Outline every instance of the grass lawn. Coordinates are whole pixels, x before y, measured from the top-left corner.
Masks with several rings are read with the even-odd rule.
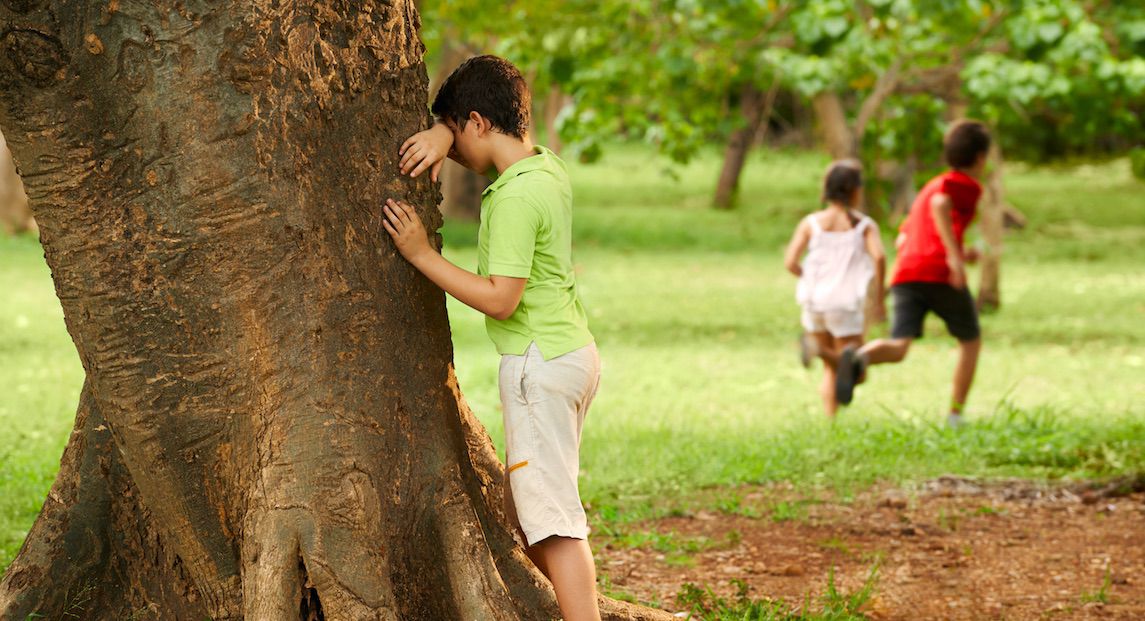
[[[935,319],[904,365],[877,368],[835,425],[824,419],[815,391],[820,372],[801,369],[793,347],[799,324],[792,278],[781,269],[781,249],[797,220],[816,205],[820,172],[827,161],[815,153],[756,153],[749,162],[739,210],[718,213],[707,206],[719,163],[714,152],[669,176],[638,147],[621,147],[596,166],[572,165],[576,197],[576,249],[580,284],[605,364],[603,385],[585,428],[581,488],[598,528],[610,528],[688,503],[692,489],[784,480],[806,489],[855,490],[876,480],[911,481],[946,473],[1043,478],[1100,477],[1140,469],[1145,459],[1145,319],[1145,184],[1132,180],[1126,161],[1061,168],[1009,168],[1009,197],[1031,220],[1028,229],[1010,234],[1003,269],[1003,310],[983,319],[985,348],[965,430],[953,435],[942,428],[954,350]],[[72,421],[83,376],[35,239],[0,239],[0,499],[0,569],[13,558],[51,482]],[[450,300],[458,374],[467,399],[503,448],[496,384],[497,355],[485,336],[480,315]],[[450,222],[445,231],[447,256],[465,266],[475,266],[474,225]]]

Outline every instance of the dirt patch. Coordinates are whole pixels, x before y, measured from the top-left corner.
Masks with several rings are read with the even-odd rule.
[[[672,610],[681,586],[687,582],[707,587],[725,598],[737,592],[736,580],[747,584],[753,598],[779,598],[796,605],[822,595],[833,567],[835,584],[843,591],[858,591],[877,564],[875,595],[863,610],[872,619],[1018,620],[1023,619],[1145,619],[1145,497],[1139,481],[1090,488],[1042,487],[1023,482],[981,484],[967,479],[943,478],[907,492],[890,489],[872,490],[849,502],[806,500],[777,488],[738,489],[737,503],[723,511],[703,511],[652,521],[630,530],[644,538],[600,538],[597,542],[603,577],[613,590]]]

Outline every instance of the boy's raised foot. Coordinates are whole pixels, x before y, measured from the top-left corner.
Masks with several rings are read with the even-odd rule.
[[[948,429],[957,430],[963,427],[965,424],[962,414],[958,412],[950,412],[947,416],[946,422]]]

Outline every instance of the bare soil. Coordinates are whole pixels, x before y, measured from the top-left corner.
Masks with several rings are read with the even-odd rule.
[[[832,567],[839,590],[856,592],[878,564],[875,594],[863,610],[870,619],[1026,620],[1064,619],[1145,620],[1145,489],[1140,478],[1100,487],[1050,487],[1021,482],[983,483],[948,476],[911,491],[877,488],[846,502],[801,499],[784,488],[740,489],[742,504],[731,512],[703,511],[644,523],[634,530],[658,532],[677,544],[628,548],[618,539],[598,541],[602,572],[613,589],[673,610],[681,584],[693,583],[730,598],[737,590],[734,579],[747,583],[752,598],[780,598],[796,606],[822,595]],[[703,549],[687,553],[686,542]]]

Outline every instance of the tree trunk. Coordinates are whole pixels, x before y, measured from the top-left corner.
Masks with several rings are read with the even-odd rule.
[[[890,208],[890,214],[886,221],[894,223],[904,218],[909,211],[917,194],[917,189],[915,185],[915,176],[918,172],[919,164],[917,156],[911,155],[900,161],[886,162],[880,162],[879,171],[881,180],[890,180],[891,189],[888,201]]]
[[[994,140],[990,152],[991,167],[986,179],[979,224],[985,247],[981,255],[981,277],[978,298],[978,307],[983,310],[997,310],[1000,306],[1000,271],[1005,223],[1005,216],[1002,151]]]
[[[718,180],[713,205],[719,209],[729,209],[734,206],[740,178],[749,152],[759,136],[762,127],[770,117],[770,109],[776,97],[778,80],[766,96],[757,89],[754,84],[745,84],[740,101],[740,108],[744,117],[744,126],[734,131],[729,138],[725,153],[722,170]]]
[[[558,84],[552,84],[544,103],[544,109],[543,113],[546,147],[559,154],[563,147],[557,124],[557,120],[562,110],[570,103],[571,97],[562,92]]]
[[[812,106],[815,112],[828,151],[833,159],[851,158],[857,156],[857,148],[856,139],[847,121],[846,115],[839,94],[829,91],[825,91],[815,95],[812,99]]]
[[[22,170],[66,322],[87,375],[75,427],[44,508],[0,585],[0,618],[216,620],[317,619],[550,619],[557,615],[551,591],[514,542],[499,515],[501,467],[483,429],[467,408],[457,388],[443,294],[398,256],[381,225],[380,204],[390,195],[414,203],[432,230],[440,225],[433,186],[397,175],[397,146],[426,122],[426,77],[413,2],[207,2],[179,0],[93,4],[62,0],[0,0],[0,121]],[[606,617],[613,619],[671,618],[606,600]]]
[[[36,232],[36,227],[22,183],[17,173],[2,133],[0,133],[0,233],[10,235],[29,231]]]

